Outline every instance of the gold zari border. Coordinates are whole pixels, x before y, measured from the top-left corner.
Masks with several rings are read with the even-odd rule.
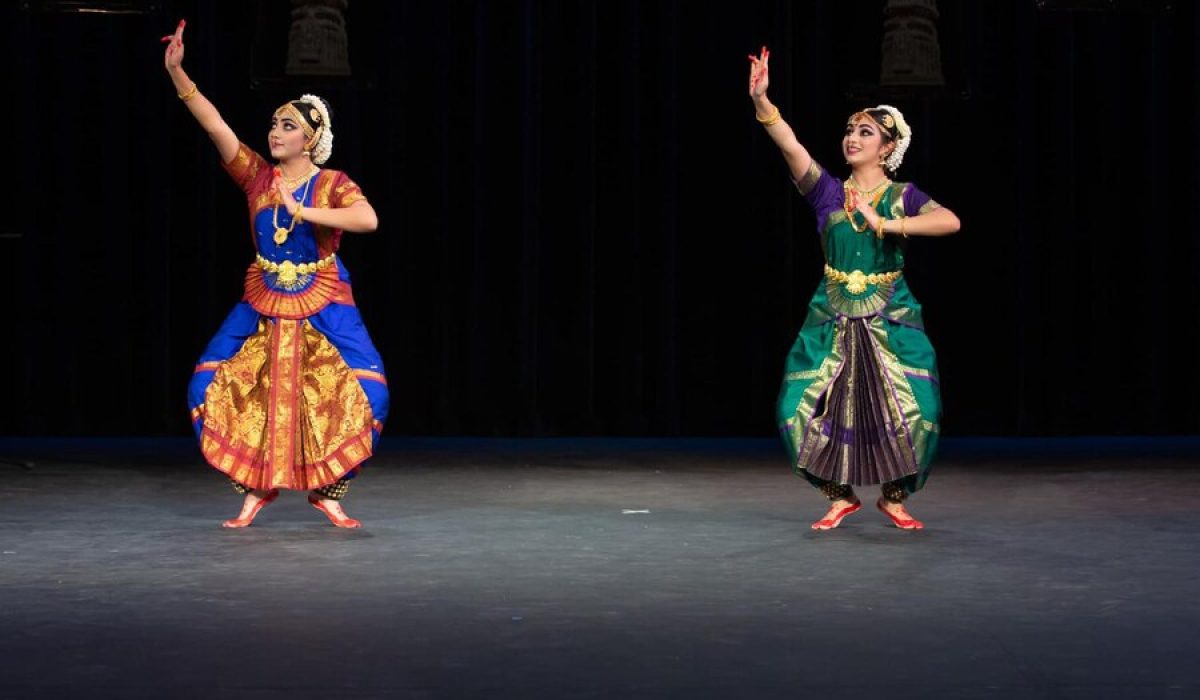
[[[256,333],[248,338],[242,349],[219,368],[205,393],[201,450],[209,463],[238,482],[254,489],[284,488],[310,490],[338,481],[373,454],[372,431],[380,428],[357,376],[328,339],[307,321],[261,319]]]

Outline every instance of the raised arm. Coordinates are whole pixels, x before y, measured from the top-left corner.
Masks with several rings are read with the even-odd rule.
[[[186,20],[181,20],[174,34],[161,38],[167,45],[164,60],[165,68],[179,96],[200,125],[204,129],[216,146],[223,163],[230,163],[237,154],[239,147],[239,140],[232,130],[224,121],[214,105],[198,90],[196,85],[188,76],[181,66],[184,54],[183,34],[186,24]]]
[[[807,174],[812,163],[812,159],[809,153],[797,139],[792,129],[781,116],[777,107],[771,103],[766,94],[769,83],[769,52],[764,46],[759,56],[749,56],[751,63],[749,86],[749,94],[755,106],[757,119],[764,125],[767,133],[780,149],[788,165],[794,180],[799,181]]]

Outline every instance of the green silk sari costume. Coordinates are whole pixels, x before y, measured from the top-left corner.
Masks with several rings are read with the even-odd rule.
[[[871,228],[857,232],[867,222],[855,211],[852,224],[844,209],[844,186],[815,162],[796,186],[814,208],[827,269],[811,300],[805,321],[786,360],[784,379],[777,406],[778,422],[796,472],[818,487],[828,483],[862,485],[891,483],[910,494],[923,487],[937,445],[941,407],[935,353],[925,333],[920,306],[900,272],[904,264],[903,238],[892,234],[879,239]],[[929,212],[939,205],[910,183],[892,183],[875,199],[875,210],[890,220]]]

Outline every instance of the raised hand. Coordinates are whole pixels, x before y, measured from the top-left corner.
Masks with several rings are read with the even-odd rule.
[[[162,42],[168,44],[165,51],[164,62],[165,67],[169,74],[180,68],[184,55],[183,33],[186,25],[186,20],[181,20],[178,25],[174,34],[162,37]]]
[[[809,153],[799,141],[789,124],[783,120],[779,108],[772,103],[766,94],[769,84],[769,65],[770,51],[763,45],[758,56],[747,56],[751,62],[748,89],[749,95],[754,106],[756,119],[763,126],[770,137],[781,150],[794,180],[799,182],[809,174],[813,162]]]
[[[769,61],[770,51],[763,45],[759,56],[750,55],[748,57],[751,63],[749,82],[749,93],[750,97],[754,98],[763,96],[766,92],[769,82]]]
[[[216,108],[199,90],[197,85],[187,74],[182,65],[184,54],[183,36],[187,20],[180,20],[174,33],[163,37],[161,41],[167,45],[164,55],[164,66],[177,95],[217,148],[223,163],[230,164],[239,152],[240,142],[236,135],[224,121]]]

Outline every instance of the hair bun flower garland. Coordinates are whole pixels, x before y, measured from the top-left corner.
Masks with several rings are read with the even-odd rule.
[[[901,164],[911,142],[912,130],[902,113],[896,107],[889,105],[879,105],[874,109],[888,112],[894,120],[896,129],[898,135],[895,147],[884,163],[885,167],[892,172],[897,171]]]
[[[320,123],[319,134],[311,150],[311,160],[318,165],[324,164],[332,154],[333,140],[334,136],[329,112],[324,100],[314,94],[303,94],[300,100],[311,105],[320,115]]]

